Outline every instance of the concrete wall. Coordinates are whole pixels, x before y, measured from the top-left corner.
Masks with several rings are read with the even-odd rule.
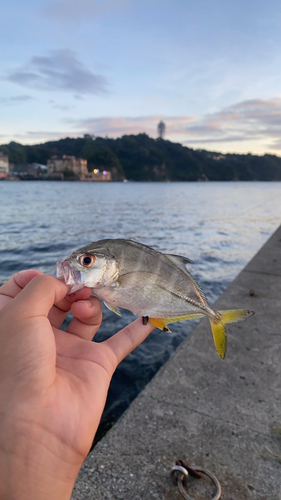
[[[219,358],[214,347],[208,319],[203,319],[131,405],[121,418],[97,445],[87,459],[80,473],[72,496],[73,500],[96,500],[115,499],[138,500],[183,500],[181,495],[170,479],[170,471],[176,460],[181,459],[205,467],[218,477],[222,488],[221,500],[281,500],[281,230],[281,226],[239,275],[215,304],[216,309],[245,308],[253,310],[257,313],[245,322],[230,325],[228,329],[228,352],[225,361]],[[203,479],[194,481],[188,490],[193,498],[211,499],[213,491],[210,483]]]

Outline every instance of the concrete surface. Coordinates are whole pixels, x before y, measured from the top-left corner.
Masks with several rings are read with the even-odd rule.
[[[244,322],[228,326],[228,352],[225,360],[221,360],[216,353],[208,320],[204,318],[177,350],[88,457],[80,473],[73,494],[73,500],[96,500],[115,499],[138,500],[179,500],[183,498],[170,479],[170,470],[178,458],[205,467],[217,476],[222,486],[222,500],[281,500],[281,271],[281,226],[239,275],[215,304],[216,309],[244,308],[254,310],[256,314]],[[193,499],[211,499],[213,491],[211,484],[205,479],[193,481],[188,490]]]

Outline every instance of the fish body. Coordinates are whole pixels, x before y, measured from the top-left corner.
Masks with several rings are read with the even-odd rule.
[[[205,316],[209,317],[216,347],[220,356],[224,359],[226,352],[226,344],[225,323],[240,321],[253,314],[253,312],[244,310],[216,311],[211,308],[203,291],[187,269],[185,265],[192,262],[187,257],[159,252],[150,247],[131,240],[121,239],[105,239],[90,244],[75,251],[63,261],[57,263],[57,277],[69,285],[69,294],[85,286],[92,288],[93,294],[104,301],[107,306],[116,313],[120,314],[118,307],[124,308],[143,318],[148,318],[151,323],[162,330],[168,330],[167,323]]]

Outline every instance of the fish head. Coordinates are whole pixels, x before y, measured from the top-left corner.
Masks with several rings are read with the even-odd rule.
[[[118,263],[116,259],[105,250],[95,248],[95,244],[93,243],[75,251],[63,261],[57,262],[57,278],[64,282],[69,288],[68,294],[73,293],[84,287],[88,287],[93,289],[111,285],[118,280]]]

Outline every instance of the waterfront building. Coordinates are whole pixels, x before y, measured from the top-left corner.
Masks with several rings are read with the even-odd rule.
[[[8,177],[9,173],[9,157],[1,151],[0,152],[0,178]]]
[[[29,180],[45,178],[46,176],[47,168],[46,166],[41,164],[35,163],[21,162],[23,163],[14,164],[12,168],[10,170],[10,174],[23,180],[26,180],[31,179]]]
[[[103,170],[95,169],[91,172],[88,172],[82,180],[84,181],[97,182],[112,181],[112,177],[111,172]]]
[[[64,174],[67,172],[72,173],[76,176],[80,177],[81,181],[88,173],[87,164],[87,160],[75,157],[75,156],[64,155],[58,156],[60,155],[55,155],[50,158],[47,162],[48,175],[52,177],[58,174]]]

